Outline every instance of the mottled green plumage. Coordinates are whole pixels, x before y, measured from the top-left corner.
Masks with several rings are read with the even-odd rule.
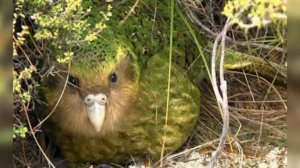
[[[169,46],[170,40],[170,12],[171,8],[170,1],[148,0],[139,1],[136,7],[133,5],[137,2],[134,0],[130,0],[126,1],[114,1],[112,11],[113,14],[110,20],[106,22],[109,27],[102,34],[100,41],[105,40],[112,41],[108,44],[112,44],[116,35],[126,43],[126,45],[130,47],[137,56],[141,65],[145,65],[149,58],[165,49],[165,48]],[[201,77],[200,73],[205,73],[202,59],[200,58],[198,49],[189,31],[184,24],[178,13],[179,6],[175,8],[174,18],[173,43],[173,48],[182,54],[174,54],[172,59],[177,66],[183,70],[188,70],[186,74],[191,81],[197,85]],[[92,5],[94,9],[100,11],[106,8],[107,4],[103,2],[92,3],[92,4],[86,1],[87,6]],[[96,11],[94,16],[88,21],[91,24],[98,23],[102,16]],[[207,41],[206,37],[196,34],[199,41],[202,46],[207,46]],[[98,50],[102,47],[96,43],[99,42],[93,42],[90,49],[86,50],[91,50],[95,49]],[[197,31],[199,30],[191,22],[191,26]],[[167,53],[161,57],[169,58],[169,54]],[[129,14],[131,10],[135,11]]]
[[[108,23],[109,27],[103,31],[100,38],[92,42],[89,47],[78,51],[71,65],[70,74],[78,78],[79,82],[77,87],[68,85],[58,106],[44,126],[45,130],[62,151],[66,159],[73,163],[93,162],[104,163],[123,163],[149,156],[155,160],[159,159],[162,148],[163,138],[165,143],[165,153],[173,152],[177,149],[186,141],[194,126],[200,111],[200,93],[196,85],[202,77],[204,70],[202,60],[197,58],[199,53],[187,29],[175,11],[173,58],[171,76],[168,124],[165,124],[168,83],[169,55],[170,1],[160,1],[144,0],[138,3],[131,15],[127,16],[135,1],[129,0],[121,3],[114,1],[113,16]],[[107,94],[108,99],[107,108],[109,108],[101,132],[96,132],[89,121],[83,100],[87,94],[101,93]],[[49,83],[45,91],[45,96],[49,105],[48,113],[54,108],[63,88],[64,80],[57,76],[49,79]],[[88,21],[91,25],[99,20],[99,15],[96,11],[94,16]],[[117,74],[119,83],[111,84],[110,78],[113,73]],[[85,1],[86,5],[92,5],[100,10],[103,4],[97,4]],[[205,39],[199,37],[205,46]],[[66,72],[61,76],[66,77]]]
[[[64,132],[54,124],[51,124],[49,132],[51,136],[62,150],[67,160],[75,163],[88,161],[95,162],[115,162],[130,161],[132,157],[138,160],[142,159],[147,155],[156,160],[159,159],[164,135],[164,130],[166,131],[165,152],[172,152],[180,147],[187,139],[197,119],[199,112],[200,94],[198,90],[183,74],[181,70],[173,66],[172,70],[170,96],[170,106],[168,118],[168,126],[165,126],[165,120],[168,74],[168,60],[162,58],[162,54],[167,54],[164,52],[154,56],[148,61],[147,66],[142,72],[139,84],[139,93],[135,104],[130,111],[126,119],[126,122],[123,127],[117,129],[112,133],[107,136],[85,136],[81,134],[75,135]],[[50,100],[52,97],[48,97]]]
[[[196,86],[191,82],[190,76],[184,72],[198,55],[194,44],[187,30],[178,21],[179,17],[175,17],[176,21],[174,35],[173,62],[172,64],[168,121],[165,126],[168,81],[169,59],[169,43],[170,1],[144,1],[139,3],[134,12],[127,20],[120,24],[135,1],[125,1],[125,3],[114,3],[113,17],[108,21],[109,27],[101,33],[101,39],[92,42],[90,46],[77,53],[71,67],[70,75],[78,77],[80,89],[95,92],[100,88],[94,89],[98,80],[103,86],[117,64],[124,61],[117,56],[120,47],[126,56],[130,56],[130,62],[126,63],[132,66],[134,78],[132,84],[137,90],[132,89],[134,103],[130,102],[130,107],[126,107],[126,114],[113,123],[114,128],[110,129],[105,126],[104,130],[108,131],[98,133],[94,131],[87,119],[83,121],[77,116],[68,117],[68,116],[86,112],[80,107],[85,105],[79,99],[81,92],[68,87],[67,88],[59,106],[44,126],[45,130],[62,151],[66,159],[72,163],[92,162],[103,163],[124,163],[142,159],[149,155],[151,159],[159,160],[164,139],[165,145],[164,150],[165,154],[176,151],[187,139],[197,120],[200,109],[200,93]],[[51,83],[45,93],[51,111],[63,87],[63,81],[54,77],[50,81],[57,81]],[[90,23],[97,22],[97,14],[93,19],[89,20]],[[127,104],[129,100],[124,100],[120,105]],[[80,118],[87,118],[83,113]],[[126,97],[122,93],[119,97]],[[99,3],[99,11],[101,6]]]

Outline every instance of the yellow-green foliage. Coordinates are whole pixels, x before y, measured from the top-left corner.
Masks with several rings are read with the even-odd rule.
[[[16,128],[18,127],[13,127],[13,138],[19,137],[24,138],[25,138],[27,133],[28,133],[28,131],[27,127],[22,127]]]
[[[88,22],[88,19],[92,13],[95,14],[94,8],[88,4],[81,0],[69,0],[48,1],[34,0],[28,2],[28,5],[35,9],[31,9],[32,12],[31,19],[35,20],[35,22],[38,26],[37,32],[35,34],[35,39],[40,41],[44,40],[52,42],[51,43],[52,50],[56,52],[54,54],[56,57],[58,62],[63,63],[67,63],[73,59],[75,53],[79,55],[78,48],[84,48],[90,45],[90,43],[99,38],[102,31],[107,27],[105,22],[109,20],[112,15],[111,11],[112,7],[111,4],[107,3],[106,6],[107,7],[105,11],[96,11],[103,18],[92,24]]]
[[[261,27],[266,25],[267,24],[274,22],[280,21],[286,23],[287,19],[287,0],[231,0],[229,1],[228,1],[224,8],[223,13],[226,16],[230,19],[231,19],[231,23],[235,23],[239,25],[241,27],[247,29],[253,27]]]
[[[14,66],[13,77],[13,89],[14,99],[16,100],[20,99],[21,102],[26,103],[30,101],[31,97],[30,90],[31,90],[31,86],[27,86],[27,89],[23,89],[21,86],[21,82],[26,80],[30,80],[32,77],[32,73],[36,71],[36,67],[29,61],[22,64],[25,64],[23,65],[18,65],[19,67],[23,66],[23,68],[17,71]],[[26,45],[26,38],[30,35],[29,28],[23,21],[21,27],[20,25],[21,30],[17,32],[16,31],[17,28],[15,27],[17,20],[18,19],[22,19],[21,20],[25,18],[25,15],[23,13],[24,4],[24,0],[20,0],[16,2],[16,6],[14,14],[13,25],[14,40],[13,41],[13,58],[17,60],[21,57],[17,51],[19,48],[22,52],[23,51],[21,55],[26,55],[27,59],[28,57],[22,48]]]
[[[18,73],[18,72],[14,70],[13,75],[13,91],[14,95],[15,95],[22,99],[20,100],[24,103],[25,103],[29,102],[31,98],[30,89],[30,88],[26,90],[21,88],[21,81],[24,80],[30,80],[32,77],[32,73],[36,71],[36,68],[34,66],[30,66],[29,68],[25,67],[22,71]],[[32,87],[30,85],[26,87]]]
[[[15,112],[15,116],[19,116],[19,112],[20,113],[24,112],[24,109],[29,103],[32,99],[34,90],[39,84],[33,82],[33,74],[37,72],[36,66],[32,63],[30,54],[27,53],[28,49],[28,42],[31,36],[30,31],[30,27],[25,23],[26,17],[24,13],[26,6],[24,0],[16,0],[13,17],[13,57],[14,61],[13,80],[13,99]],[[16,119],[20,122],[14,123],[13,134],[13,138],[22,137],[20,138],[25,138],[28,131],[28,129],[25,124],[21,121],[21,117]]]

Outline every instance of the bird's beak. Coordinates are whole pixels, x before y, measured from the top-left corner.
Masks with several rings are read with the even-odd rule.
[[[88,114],[88,117],[91,123],[97,132],[99,132],[101,129],[104,121],[106,108],[107,98],[108,97],[104,94],[100,93],[95,95],[91,94],[87,95],[84,99]]]

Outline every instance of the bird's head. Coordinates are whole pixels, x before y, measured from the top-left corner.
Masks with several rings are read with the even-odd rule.
[[[71,63],[69,77],[66,71],[49,79],[49,83],[45,93],[50,112],[55,106],[64,87],[65,82],[68,76],[68,82],[64,91],[64,93],[58,105],[50,118],[50,122],[56,125],[63,130],[68,132],[94,135],[105,134],[112,131],[120,126],[125,120],[136,100],[138,91],[139,71],[138,63],[136,58],[129,48],[124,45],[119,44],[114,47],[110,47],[110,51],[100,52],[102,54],[106,54],[104,57],[94,53],[93,56],[77,58]]]

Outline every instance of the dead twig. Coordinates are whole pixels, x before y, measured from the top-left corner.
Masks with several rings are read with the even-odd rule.
[[[24,111],[28,125],[31,133],[36,144],[40,150],[42,154],[47,161],[49,165],[50,166],[54,168],[55,168],[55,167],[46,154],[40,145],[35,135],[35,133],[31,124],[30,117],[29,119],[28,113],[28,109],[29,103],[26,104],[28,105],[23,104]]]
[[[63,89],[57,102],[52,110],[43,120],[38,123],[40,124],[37,124],[34,128],[36,129],[42,125],[53,113],[56,109],[60,102],[65,91],[66,87],[68,83],[68,80],[70,73],[71,64],[69,62],[68,67],[68,72]]]
[[[212,76],[212,84],[215,95],[217,98],[218,103],[222,108],[221,113],[223,117],[223,122],[222,133],[220,137],[220,141],[218,146],[212,158],[210,165],[210,167],[215,167],[218,157],[220,154],[225,145],[227,133],[229,125],[229,113],[228,108],[227,87],[227,83],[224,78],[224,70],[225,50],[225,39],[227,31],[230,27],[229,20],[227,20],[222,32],[220,35],[218,35],[214,43],[214,46],[212,54],[212,64],[211,68]],[[220,94],[217,84],[216,75],[216,58],[217,46],[220,39],[221,39],[221,56],[219,68],[220,74],[220,85],[221,93],[223,94]]]

